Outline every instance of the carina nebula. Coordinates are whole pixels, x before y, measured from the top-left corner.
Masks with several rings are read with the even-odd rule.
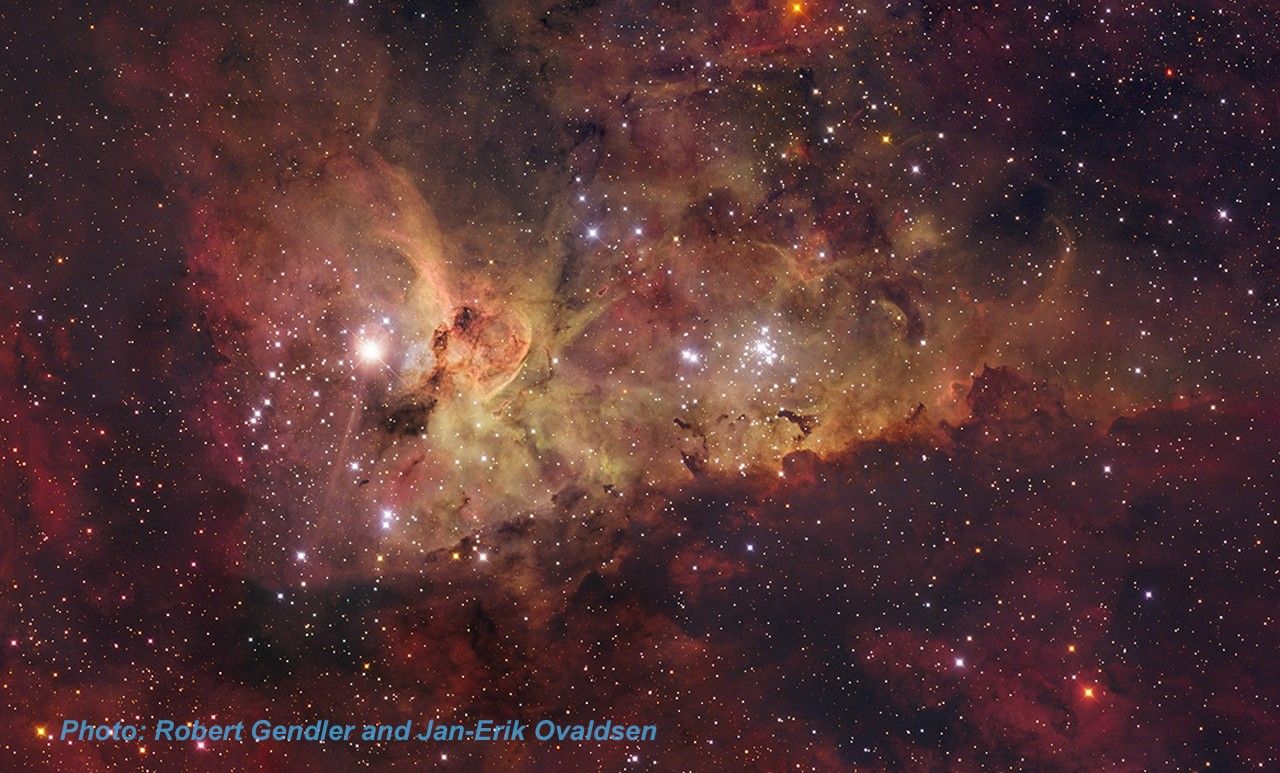
[[[0,10],[0,486],[0,767],[34,770],[1138,770],[1280,768],[1280,417],[1275,389],[1280,342],[1280,13],[1268,0],[1038,3],[802,0],[344,0],[319,3],[92,2],[74,6],[23,1]],[[64,721],[175,727],[396,725],[615,728],[611,741],[413,740],[302,741],[60,737]]]

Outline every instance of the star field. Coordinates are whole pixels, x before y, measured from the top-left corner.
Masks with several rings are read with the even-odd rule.
[[[0,719],[6,764],[33,769],[603,770],[1270,769],[1279,767],[1280,415],[1276,412],[1280,18],[1268,2],[567,2],[339,2],[14,4],[0,11],[0,198],[0,582]],[[658,741],[631,743],[106,743],[57,741],[61,719],[229,722],[259,718],[392,723],[557,718],[658,724]]]

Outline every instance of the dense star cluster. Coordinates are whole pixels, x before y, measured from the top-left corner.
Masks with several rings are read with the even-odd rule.
[[[1081,2],[496,0],[167,3],[97,1],[74,7],[19,2],[0,10],[0,477],[1,767],[46,770],[173,769],[831,770],[846,769],[1280,769],[1280,414],[1275,406],[1280,322],[1280,14],[1269,0]],[[657,741],[608,743],[106,743],[57,739],[64,721],[456,722],[553,719],[657,724]]]

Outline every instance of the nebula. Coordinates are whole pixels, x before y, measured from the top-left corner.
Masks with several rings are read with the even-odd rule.
[[[1280,21],[1267,2],[1134,6],[742,1],[351,3],[93,5],[7,11],[0,270],[0,459],[4,757],[22,768],[502,769],[1270,769],[1280,735],[1276,621],[1280,427],[1274,396],[1277,336],[1276,188]],[[211,726],[497,722],[656,726],[656,740],[576,743],[355,741],[335,744],[58,741],[61,723],[151,722],[163,718]]]

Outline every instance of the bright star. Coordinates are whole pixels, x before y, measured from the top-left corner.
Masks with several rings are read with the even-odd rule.
[[[384,353],[384,347],[381,341],[370,338],[360,340],[357,346],[357,351],[360,358],[366,362],[378,362],[382,360]]]

